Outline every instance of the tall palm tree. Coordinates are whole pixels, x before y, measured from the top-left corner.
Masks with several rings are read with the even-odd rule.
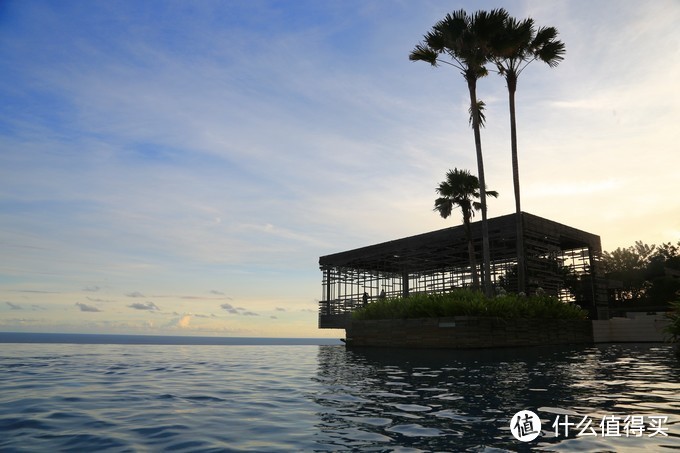
[[[564,43],[556,39],[558,33],[554,27],[543,27],[536,31],[533,19],[528,18],[520,22],[512,17],[507,17],[503,25],[502,31],[498,34],[494,43],[494,55],[493,60],[497,67],[499,74],[505,78],[508,90],[510,117],[512,167],[514,192],[516,209],[516,236],[518,268],[518,292],[526,292],[526,276],[524,238],[521,211],[516,124],[515,97],[518,77],[529,64],[536,60],[542,61],[552,68],[556,66],[564,59],[565,47]]]
[[[479,11],[470,16],[462,9],[446,15],[444,19],[436,23],[424,37],[424,41],[416,46],[408,58],[413,61],[425,61],[434,66],[444,63],[458,69],[463,76],[468,86],[473,127],[480,189],[480,199],[482,216],[483,256],[484,287],[486,295],[490,296],[492,291],[490,265],[489,235],[487,218],[485,180],[480,129],[480,119],[476,89],[478,79],[488,74],[485,66],[492,58],[492,46],[508,15],[503,8],[490,11]]]
[[[481,203],[474,200],[480,198],[480,184],[478,178],[466,170],[453,169],[447,172],[445,181],[441,182],[436,191],[439,196],[435,201],[434,211],[438,211],[442,218],[448,218],[456,206],[460,208],[462,212],[466,238],[468,245],[468,253],[474,289],[479,288],[479,280],[477,272],[476,257],[472,236],[470,222],[471,218],[474,214],[474,210],[481,210]],[[498,193],[495,191],[486,191],[487,196],[497,197]]]

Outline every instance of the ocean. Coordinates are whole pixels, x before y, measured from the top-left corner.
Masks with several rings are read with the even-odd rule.
[[[270,452],[363,451],[386,452],[456,451],[668,451],[680,449],[680,362],[670,344],[614,344],[591,346],[452,351],[349,349],[335,340],[275,339],[201,340],[191,337],[124,338],[120,336],[32,336],[28,334],[0,334],[0,452],[84,451],[139,452]],[[538,416],[534,419],[527,418],[527,410]]]

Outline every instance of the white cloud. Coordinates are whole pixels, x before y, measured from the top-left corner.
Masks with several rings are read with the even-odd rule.
[[[186,314],[177,320],[176,326],[180,328],[188,328],[192,317],[192,315],[188,314]]]

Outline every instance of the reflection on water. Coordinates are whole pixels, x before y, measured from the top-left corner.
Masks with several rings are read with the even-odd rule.
[[[594,347],[558,347],[456,351],[439,351],[376,349],[346,349],[341,346],[323,346],[319,347],[317,380],[323,391],[312,396],[321,408],[317,444],[320,450],[425,451],[525,451],[530,449],[552,451],[619,451],[680,449],[680,365],[669,345],[645,345],[617,344]],[[598,436],[555,435],[551,424],[566,413],[579,420],[585,416],[591,417],[596,427],[605,415],[634,416],[667,415],[667,436],[644,437],[603,436],[598,427]],[[518,442],[511,434],[509,424],[511,416],[522,409],[533,410],[542,420],[542,435],[530,443]]]

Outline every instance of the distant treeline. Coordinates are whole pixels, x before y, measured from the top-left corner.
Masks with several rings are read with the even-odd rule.
[[[602,262],[605,274],[609,281],[611,308],[615,310],[618,308],[625,309],[632,306],[646,307],[657,310],[669,307],[671,302],[680,300],[680,241],[676,244],[664,243],[659,246],[646,244],[638,240],[633,246],[603,253]]]

